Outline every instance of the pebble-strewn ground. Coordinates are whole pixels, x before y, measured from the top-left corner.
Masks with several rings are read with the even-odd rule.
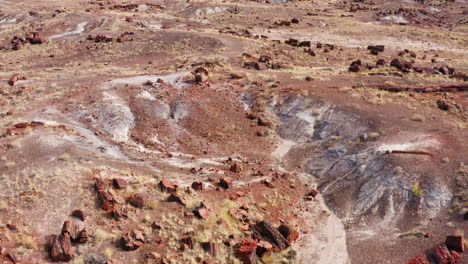
[[[0,0],[0,245],[0,263],[42,263],[61,262],[93,264],[140,263],[274,263],[328,264],[467,263],[463,234],[467,230],[468,194],[468,120],[468,4],[465,0],[445,1],[319,1],[178,1],[144,1],[76,0],[46,1]]]

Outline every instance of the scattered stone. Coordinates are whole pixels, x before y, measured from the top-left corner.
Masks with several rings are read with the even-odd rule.
[[[218,183],[219,186],[225,189],[230,189],[232,187],[232,183],[231,179],[223,178],[221,178]]]
[[[275,250],[279,251],[287,248],[291,245],[290,244],[282,234],[275,228],[273,226],[270,222],[266,221],[261,221],[249,227],[253,230],[253,235],[258,239],[266,240],[272,244]]]
[[[194,181],[191,186],[192,188],[193,189],[199,191],[204,189],[203,184],[201,181]]]
[[[209,254],[214,257],[216,257],[218,250],[218,245],[216,243],[212,242],[202,242],[201,245],[202,248]]]
[[[311,41],[301,41],[298,45],[298,47],[311,47]]]
[[[177,184],[163,177],[159,184],[161,191],[165,192],[169,192],[170,193],[175,192],[178,186]]]
[[[299,232],[295,230],[289,226],[285,224],[281,224],[278,228],[278,231],[285,237],[287,241],[291,244],[299,238]]]
[[[208,74],[209,74],[207,70],[203,67],[197,67],[192,73],[195,77],[195,82],[198,83],[202,83],[207,81],[208,79]]]
[[[290,39],[285,41],[286,44],[293,46],[298,46],[299,44],[299,40],[291,38]]]
[[[128,184],[126,180],[121,178],[117,178],[113,179],[113,184],[115,188],[120,189],[124,189],[126,188]]]
[[[299,19],[295,18],[293,18],[292,20],[291,18],[291,23],[297,23],[295,24],[299,23]]]
[[[427,260],[425,255],[421,254],[419,255],[418,255],[413,258],[406,263],[407,264],[429,264],[429,261]]]
[[[193,249],[194,248],[193,241],[191,237],[192,236],[186,236],[180,239],[182,240],[180,240],[181,246],[181,250],[189,249]]]
[[[438,100],[437,103],[438,108],[442,110],[447,111],[450,109],[450,105],[447,101],[443,100]]]
[[[260,66],[259,66],[258,62],[245,62],[244,61],[243,68],[250,69],[260,70]]]
[[[378,61],[377,59],[376,66],[377,67],[382,67],[386,66],[386,61],[383,59],[379,59]]]
[[[241,260],[243,264],[252,264],[256,262],[257,256],[256,252],[257,244],[253,239],[247,238],[248,239],[243,239],[239,245],[238,243],[238,247],[236,251],[236,256]]]
[[[117,202],[111,193],[108,192],[103,190],[99,190],[98,192],[98,196],[103,210],[109,211],[113,209],[113,208],[117,203]]]
[[[125,234],[121,239],[120,243],[123,249],[129,251],[137,250],[139,248],[145,243],[145,237],[142,231],[135,229]]]
[[[242,222],[247,222],[248,220],[248,213],[245,209],[239,208],[233,208],[229,209],[229,214],[236,219]]]
[[[208,218],[211,212],[211,208],[206,202],[202,202],[200,206],[193,211],[194,214],[198,217],[202,219],[204,219]]]
[[[81,243],[85,243],[88,241],[88,237],[87,232],[85,227],[77,224],[73,224],[73,222],[71,221],[65,221],[62,228],[62,234],[66,234],[65,233],[69,234],[71,241]]]
[[[462,258],[460,254],[456,251],[452,250],[450,250],[450,255],[451,253],[453,260],[454,258],[454,263],[458,263]]]
[[[44,38],[40,36],[39,32],[31,32],[33,33],[29,33],[26,37],[26,41],[30,41],[28,42],[32,44],[32,45],[41,44],[45,43],[45,42]]]
[[[273,245],[266,241],[262,240],[258,242],[257,245],[256,253],[258,257],[262,257],[263,255],[271,252],[273,248]]]
[[[112,42],[113,40],[113,38],[112,37],[108,37],[104,35],[89,35],[87,38],[87,40],[92,40],[96,42],[96,43],[107,42]]]
[[[399,59],[395,59],[391,61],[390,66],[392,66],[396,68],[405,73],[408,73],[410,69],[414,68],[413,67],[410,62],[400,61]]]
[[[447,66],[446,65],[439,67],[439,72],[445,75],[453,75],[455,71],[455,69]]]
[[[363,65],[362,64],[361,60],[355,60],[357,61],[353,61],[350,66],[348,70],[351,72],[359,72],[361,69]]]
[[[10,86],[14,86],[17,82],[21,80],[25,80],[26,78],[21,76],[20,74],[15,74],[9,79],[8,83]]]
[[[59,235],[51,235],[48,240],[49,255],[52,261],[70,261],[74,256],[73,248],[72,248],[70,236],[67,232],[63,234]]]
[[[439,264],[451,264],[455,263],[455,261],[446,246],[437,246],[435,249],[435,257]]]
[[[128,210],[126,207],[119,205],[115,205],[112,212],[113,218],[117,221],[119,221],[128,218]]]
[[[85,221],[86,218],[86,214],[81,210],[74,210],[71,215],[83,221]]]
[[[175,193],[171,193],[167,199],[168,202],[176,202],[184,206],[186,206],[186,201],[181,197],[177,194]]]
[[[464,252],[465,247],[464,249],[465,244],[464,237],[460,235],[449,235],[451,236],[447,236],[445,243],[448,249],[453,250],[460,252]]]
[[[305,196],[307,200],[312,200],[317,196],[319,192],[316,190],[312,190],[305,195]]]
[[[229,170],[232,172],[237,173],[241,173],[243,171],[243,167],[241,163],[237,162],[233,162],[232,165],[231,165]]]
[[[385,46],[383,45],[371,45],[366,48],[371,51],[371,54],[376,55],[378,55],[379,52],[383,52],[385,50]]]
[[[305,49],[305,52],[309,54],[310,55],[315,57],[316,55],[316,53],[311,49]]]
[[[137,208],[143,208],[145,204],[145,199],[143,195],[144,194],[135,194],[131,196],[130,196],[128,200],[130,203],[132,205]]]

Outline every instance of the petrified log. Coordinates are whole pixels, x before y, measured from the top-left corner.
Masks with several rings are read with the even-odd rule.
[[[254,225],[251,225],[251,229],[253,230],[253,234],[255,238],[268,241],[272,244],[275,250],[283,250],[289,247],[291,245],[290,244],[286,239],[272,224],[267,221],[261,221]]]

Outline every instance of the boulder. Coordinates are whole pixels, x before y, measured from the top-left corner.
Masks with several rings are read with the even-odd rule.
[[[250,69],[260,70],[260,66],[258,62],[244,62],[243,67],[243,68]]]
[[[271,252],[273,248],[273,245],[266,241],[262,240],[258,242],[257,245],[256,253],[258,257],[262,257],[263,255]]]
[[[353,61],[350,66],[348,70],[351,72],[359,72],[361,69],[363,65],[362,64],[361,60],[355,60],[357,61]]]

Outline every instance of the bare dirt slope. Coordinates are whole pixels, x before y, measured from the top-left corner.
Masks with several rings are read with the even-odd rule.
[[[76,0],[48,1],[0,0],[0,243],[0,263],[293,263],[315,264],[432,263],[468,263],[467,253],[463,255],[463,234],[467,228],[468,146],[467,120],[468,92],[468,4],[465,0],[445,1],[278,1],[136,1]],[[418,254],[429,262],[407,262]]]

